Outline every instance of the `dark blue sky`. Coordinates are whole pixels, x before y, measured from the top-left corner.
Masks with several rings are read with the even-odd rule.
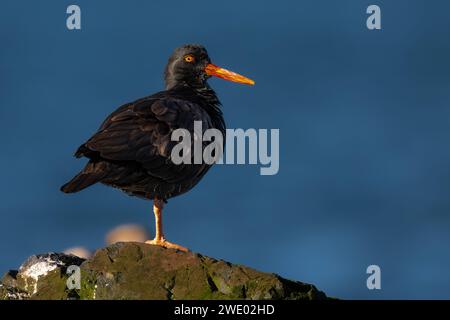
[[[215,63],[253,78],[257,85],[250,87],[214,79],[209,81],[221,98],[227,125],[232,128],[280,128],[280,170],[277,176],[260,176],[257,166],[216,166],[193,191],[170,201],[166,208],[166,231],[169,238],[198,252],[314,284],[330,295],[345,298],[450,298],[449,250],[450,238],[450,25],[448,1],[278,1],[264,4],[260,1],[21,1],[6,0],[0,4],[0,123],[1,133],[0,270],[18,267],[27,256],[38,252],[59,251],[76,244],[94,249],[102,246],[105,233],[118,224],[134,222],[146,225],[153,234],[151,204],[103,186],[95,186],[75,195],[62,194],[58,188],[82,167],[84,162],[71,157],[75,149],[96,130],[104,118],[119,105],[163,89],[162,72],[168,57],[174,48],[184,43],[200,43],[206,46]],[[365,25],[366,7],[377,3],[382,9],[382,31],[368,31]],[[370,263],[380,265],[382,273],[382,291],[367,291],[365,270]],[[82,31],[67,31],[65,22],[67,5],[79,4],[82,11]]]

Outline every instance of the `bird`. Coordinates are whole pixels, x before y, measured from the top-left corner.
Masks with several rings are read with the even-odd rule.
[[[203,131],[210,129],[217,129],[225,136],[226,128],[221,105],[216,93],[206,81],[213,76],[241,84],[254,85],[254,80],[213,64],[204,45],[188,44],[175,49],[169,58],[164,71],[165,90],[156,93],[122,105],[110,114],[91,137],[77,149],[74,155],[77,158],[87,158],[88,162],[83,169],[60,188],[63,193],[75,193],[97,183],[120,189],[129,195],[153,201],[153,210],[155,222],[155,238],[144,243],[187,252],[187,248],[167,240],[163,230],[163,209],[168,199],[186,193],[199,183],[213,164],[203,163],[174,163],[171,158],[171,152],[177,142],[171,139],[172,133],[178,129],[187,130],[194,135],[194,121],[201,121]]]

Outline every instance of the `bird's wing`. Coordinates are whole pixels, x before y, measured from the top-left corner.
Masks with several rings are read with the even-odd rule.
[[[200,174],[198,168],[194,169],[192,165],[176,165],[170,160],[172,148],[179,142],[171,141],[171,134],[175,129],[183,128],[193,132],[194,121],[202,121],[203,128],[211,127],[210,119],[204,111],[197,105],[184,100],[168,97],[156,98],[148,97],[120,107],[107,118],[96,133],[84,144],[78,150],[75,155],[78,157],[83,156],[93,159],[99,157],[106,161],[134,162],[138,164],[151,175],[167,182],[175,183],[184,179]]]

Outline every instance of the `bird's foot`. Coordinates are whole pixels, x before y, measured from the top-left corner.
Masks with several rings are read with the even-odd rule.
[[[161,246],[161,247],[179,250],[180,251],[187,252],[191,251],[189,249],[174,243],[172,243],[162,238],[159,239],[155,238],[156,239],[144,241],[146,242],[145,243],[153,245]]]

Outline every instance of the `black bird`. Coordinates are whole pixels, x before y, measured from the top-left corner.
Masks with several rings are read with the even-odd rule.
[[[186,192],[196,185],[212,165],[204,163],[198,164],[175,164],[171,159],[171,150],[177,142],[171,140],[171,133],[178,128],[187,129],[194,136],[194,121],[202,121],[202,131],[212,128],[218,129],[224,134],[225,126],[220,103],[213,89],[207,83],[209,76],[216,76],[231,81],[253,85],[255,81],[212,64],[205,48],[199,45],[186,45],[176,49],[169,59],[165,69],[165,90],[124,105],[108,116],[95,134],[76,151],[75,158],[86,157],[89,161],[82,171],[60,189],[66,193],[74,193],[99,182],[122,190],[130,195],[152,200],[156,227],[156,237],[146,243],[187,251],[184,247],[170,242],[165,239],[162,226],[162,209],[168,199]]]

